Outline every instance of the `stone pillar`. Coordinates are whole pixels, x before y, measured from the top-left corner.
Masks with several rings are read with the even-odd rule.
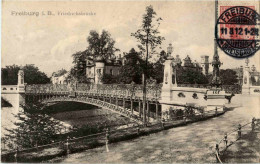
[[[161,95],[161,99],[164,101],[171,101],[172,97],[171,96],[171,90],[173,86],[172,81],[173,68],[172,61],[173,58],[172,57],[168,57],[166,61],[165,60],[164,71],[164,77],[162,89]]]
[[[162,115],[163,117],[165,112],[166,113],[169,109],[169,105],[165,105],[167,104],[170,104],[172,100],[172,91],[173,87],[177,87],[177,81],[173,86],[172,80],[173,82],[173,72],[175,75],[175,72],[173,70],[173,59],[174,59],[171,55],[172,51],[170,51],[169,50],[167,59],[165,60],[164,67],[164,73],[163,84],[161,92],[161,98],[160,102],[162,107]]]
[[[19,105],[25,105],[25,91],[24,76],[24,72],[23,70],[19,70],[18,75],[18,81],[17,88],[19,96]]]
[[[102,80],[101,82],[102,76],[103,78],[105,64],[103,58],[101,57],[97,57],[96,61],[95,72],[95,84],[102,84]]]
[[[243,79],[242,90],[242,94],[250,94],[250,75],[249,70],[250,72],[250,67],[248,65],[249,61],[250,60],[246,59],[246,65],[243,69]]]

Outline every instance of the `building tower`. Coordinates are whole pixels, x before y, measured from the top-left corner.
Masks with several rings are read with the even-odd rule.
[[[104,73],[105,63],[103,58],[99,56],[96,58],[95,65],[95,84],[102,84],[102,80]]]
[[[204,55],[202,56],[201,57],[201,61],[202,73],[207,76],[208,75],[209,67],[209,56]]]

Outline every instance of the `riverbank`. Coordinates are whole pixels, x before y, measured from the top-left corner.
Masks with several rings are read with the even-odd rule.
[[[16,160],[14,157],[15,152],[7,154],[2,154],[2,162],[13,162],[17,160],[19,162],[40,162],[44,161],[51,162],[58,162],[56,158],[61,157],[67,154],[67,152],[71,153],[75,153],[80,152],[87,149],[91,149],[97,147],[102,146],[106,144],[106,133],[98,133],[100,134],[83,137],[68,140],[68,142],[55,143],[48,146],[41,147],[30,149],[32,150],[26,151],[18,152]],[[117,143],[117,142],[136,138],[140,136],[144,136],[161,131],[175,127],[185,126],[192,123],[209,119],[213,117],[216,117],[223,114],[225,112],[218,112],[216,115],[215,111],[211,111],[211,112],[200,115],[195,116],[191,119],[177,120],[169,122],[152,124],[144,127],[130,127],[125,129],[110,131],[109,136],[109,144],[113,143]],[[54,161],[50,160],[55,157]],[[69,145],[68,147],[65,145]]]
[[[92,149],[85,150],[81,152],[70,154],[70,155],[52,159],[46,162],[77,163],[87,162],[90,163],[216,163],[215,150],[215,145],[224,135],[238,126],[238,124],[244,124],[252,120],[255,114],[259,113],[259,109],[255,108],[255,107],[259,106],[258,101],[259,98],[246,95],[236,95],[228,105],[229,109],[223,115],[202,121],[198,121],[187,126],[181,126],[173,128],[156,133],[141,136],[137,138],[125,141],[112,143],[109,144],[109,152],[106,151],[106,146],[102,146]]]

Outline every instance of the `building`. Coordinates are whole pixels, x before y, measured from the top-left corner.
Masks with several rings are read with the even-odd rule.
[[[240,85],[242,85],[243,81],[243,66],[240,66],[240,67],[232,69],[232,70],[236,72],[238,83]]]
[[[91,58],[93,57],[88,57],[86,60],[86,75],[90,82],[98,84],[102,83],[102,78],[104,74],[115,76],[119,75],[121,66],[123,65],[123,57],[122,59],[120,55],[119,56],[118,58],[111,58],[107,60],[105,60],[101,57],[100,56],[95,59]]]
[[[201,57],[201,61],[202,73],[207,76],[209,73],[209,56],[204,55],[202,56]]]
[[[184,63],[182,67],[183,67],[184,70],[187,70],[188,69],[200,72],[202,72],[202,68],[199,63],[195,61],[193,63],[191,60],[188,54],[184,60],[183,58]]]
[[[68,78],[69,73],[66,73],[60,76],[59,77],[56,73],[52,75],[54,76],[51,77],[52,84],[68,84],[69,83]]]
[[[184,60],[183,58],[183,64],[182,66],[182,62],[179,56],[180,55],[176,55],[175,59],[173,61],[173,65],[175,65],[175,64],[179,67],[181,67],[185,70],[190,69],[196,71],[202,72],[203,74],[207,76],[209,72],[209,56],[204,55],[202,56],[201,57],[201,62],[199,63],[195,60],[193,63],[191,59],[188,54]],[[175,56],[172,56],[173,48],[172,44],[169,44],[168,48],[167,46],[167,55],[173,57]]]

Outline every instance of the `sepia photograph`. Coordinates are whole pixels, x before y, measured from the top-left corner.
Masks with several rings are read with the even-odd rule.
[[[221,163],[260,163],[260,50],[260,0],[214,0],[126,1],[56,0],[52,1],[2,0],[1,5],[1,152],[1,163]]]

